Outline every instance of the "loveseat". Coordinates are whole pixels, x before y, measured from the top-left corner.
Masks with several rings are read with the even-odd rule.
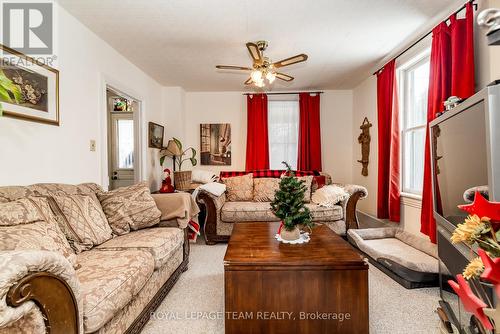
[[[133,186],[122,194],[122,203],[96,184],[67,185],[61,184],[37,184],[30,186],[0,187],[0,333],[138,333],[188,265],[189,246],[186,228],[191,215],[197,212],[197,205],[186,213],[186,217],[179,216],[159,222],[170,213],[158,210],[169,206],[164,204],[173,196],[180,196],[188,204],[191,200],[190,194],[150,194],[145,184]],[[68,228],[68,215],[87,217],[85,222],[93,224],[104,216],[103,210],[111,227],[101,226],[109,238],[98,245],[92,243],[99,239],[93,229],[86,226]],[[89,238],[72,238],[74,232],[76,236],[85,231]],[[128,230],[120,232],[115,227],[124,221],[120,228]],[[127,215],[134,218],[127,222],[123,217]]]
[[[212,245],[219,242],[228,242],[234,223],[255,222],[275,222],[280,220],[271,212],[270,203],[279,184],[280,177],[284,171],[278,170],[266,170],[264,171],[220,172],[220,182],[225,182],[229,189],[219,197],[205,190],[201,190],[197,196],[197,201],[205,207],[206,213],[204,232],[207,244]],[[328,207],[318,205],[309,201],[306,205],[311,211],[313,222],[324,224],[341,236],[346,236],[347,229],[354,228],[359,228],[356,213],[357,202],[367,196],[367,189],[361,186],[348,184],[335,184],[345,190],[346,196],[340,202]],[[308,189],[310,197],[319,187],[333,184],[331,176],[327,173],[310,171],[296,171],[296,176],[305,180],[311,178],[311,183]],[[252,179],[253,184],[248,187],[240,184],[230,185],[229,179],[248,176]],[[231,185],[241,195],[239,199],[229,194]]]

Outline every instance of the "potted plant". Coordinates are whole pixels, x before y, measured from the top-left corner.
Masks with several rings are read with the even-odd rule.
[[[300,239],[300,230],[298,226],[310,227],[313,225],[310,211],[305,205],[304,196],[306,189],[304,182],[295,177],[295,174],[288,163],[284,162],[282,163],[286,166],[287,172],[281,179],[278,192],[276,191],[274,200],[271,203],[271,209],[274,214],[281,219],[281,225],[278,233],[282,240],[291,241],[295,241]]]
[[[190,188],[191,180],[191,171],[182,171],[182,166],[185,161],[189,160],[193,166],[197,166],[196,151],[194,148],[190,147],[184,150],[183,151],[183,146],[179,139],[173,138],[168,142],[167,146],[160,151],[160,164],[163,166],[164,161],[166,157],[172,157],[173,161],[174,176],[174,180],[175,188],[179,190],[187,190]]]

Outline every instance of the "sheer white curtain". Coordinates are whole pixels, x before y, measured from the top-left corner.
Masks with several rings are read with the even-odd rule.
[[[268,121],[269,143],[270,165],[270,169],[283,169],[282,160],[287,162],[292,166],[292,170],[297,168],[299,116],[299,105],[298,101],[286,101],[276,100],[268,102]]]

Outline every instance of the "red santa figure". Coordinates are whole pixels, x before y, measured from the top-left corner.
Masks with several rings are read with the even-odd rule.
[[[162,182],[162,186],[160,190],[158,191],[161,193],[173,193],[175,189],[173,188],[171,177],[170,178],[171,171],[167,168],[168,169],[164,169],[164,174],[165,178]]]

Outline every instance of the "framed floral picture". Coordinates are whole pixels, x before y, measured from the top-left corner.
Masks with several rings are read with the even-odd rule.
[[[59,126],[59,71],[51,67],[39,62],[34,59],[0,44],[1,53],[0,64],[0,102],[3,108],[3,115],[20,119],[49,124]]]

